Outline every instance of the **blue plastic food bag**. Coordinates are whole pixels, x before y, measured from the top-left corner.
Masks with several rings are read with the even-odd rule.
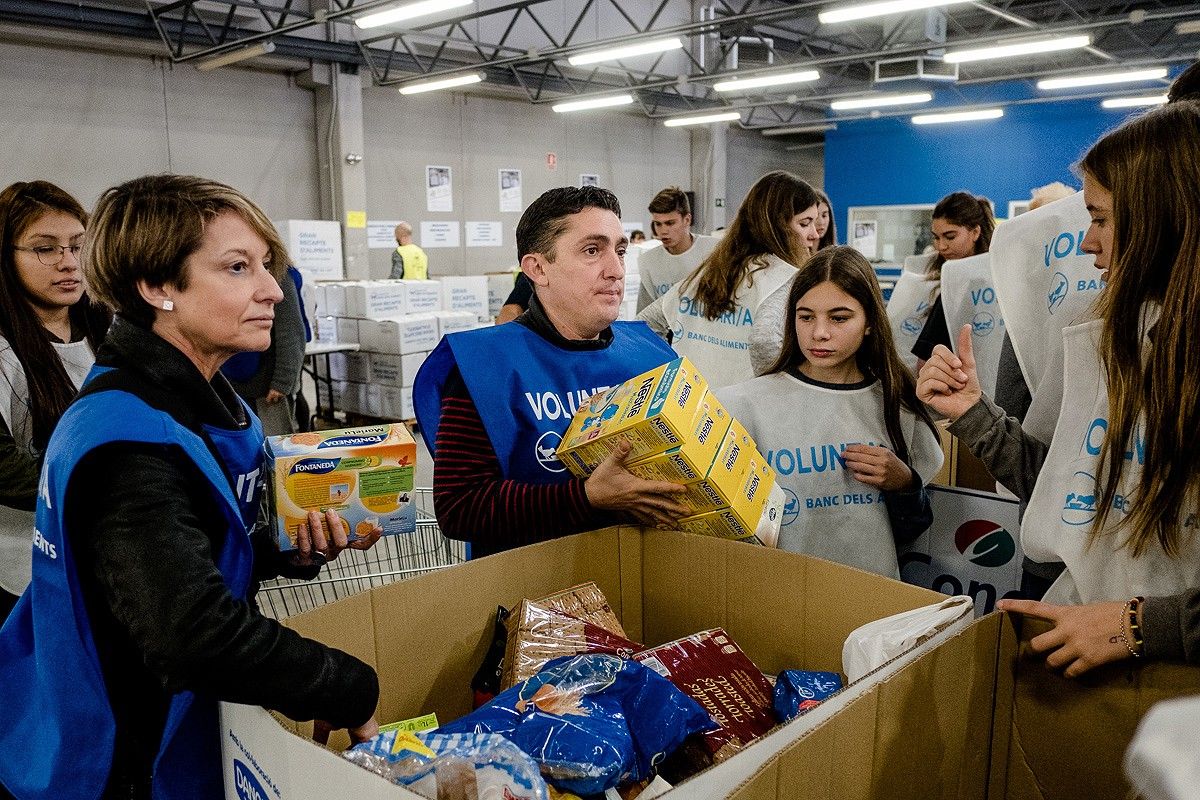
[[[775,684],[773,701],[774,709],[780,720],[786,722],[815,706],[842,688],[842,679],[837,673],[796,670],[788,670],[780,673]]]
[[[501,693],[493,701],[470,714],[438,729],[440,733],[498,733],[509,739],[537,763],[545,780],[559,788],[582,795],[597,794],[628,780],[638,781],[650,776],[653,768],[691,734],[711,729],[715,724],[703,709],[657,673],[637,663],[607,654],[585,654],[552,660],[539,674]]]

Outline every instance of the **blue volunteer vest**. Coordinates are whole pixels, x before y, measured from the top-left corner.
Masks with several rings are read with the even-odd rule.
[[[122,441],[177,446],[202,470],[230,529],[215,562],[234,598],[244,600],[251,577],[253,554],[248,532],[255,523],[263,480],[264,438],[258,418],[242,403],[251,425],[245,430],[229,431],[205,426],[205,433],[220,456],[219,462],[203,439],[125,391],[105,389],[80,397],[62,417],[49,444],[37,504],[32,581],[0,633],[0,781],[21,800],[94,800],[103,792],[113,763],[115,724],[65,528],[64,503],[70,474],[86,453],[106,443]],[[217,700],[184,692],[173,696],[154,770],[153,795],[156,800],[206,800],[223,797]],[[109,370],[96,367],[87,381]]]
[[[553,454],[574,413],[594,392],[613,386],[676,358],[675,353],[642,322],[614,322],[612,341],[606,349],[579,351],[563,349],[523,325],[509,324],[447,335],[425,361],[414,382],[414,407],[429,452],[434,453],[444,384],[457,365],[498,458],[504,478],[539,484],[566,482],[572,476]]]

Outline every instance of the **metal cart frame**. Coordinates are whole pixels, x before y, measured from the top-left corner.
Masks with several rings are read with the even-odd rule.
[[[264,615],[277,619],[283,619],[368,590],[466,561],[466,543],[445,538],[433,515],[432,488],[415,488],[413,498],[417,511],[416,529],[413,533],[385,536],[369,551],[346,549],[333,561],[326,565],[315,579],[308,581],[281,578],[263,582],[257,596],[258,605]]]

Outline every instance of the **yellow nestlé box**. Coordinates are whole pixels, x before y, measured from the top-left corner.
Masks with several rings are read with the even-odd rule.
[[[558,459],[578,476],[586,476],[624,441],[629,441],[631,449],[627,461],[631,462],[664,452],[685,442],[690,434],[696,411],[707,389],[707,382],[686,358],[679,358],[633,378],[597,396],[577,411],[557,450]]]
[[[644,479],[689,484],[703,480],[707,475],[730,425],[731,417],[712,392],[706,392],[700,403],[692,423],[690,436],[683,443],[664,452],[627,465],[628,472]]]
[[[753,439],[739,422],[733,419],[705,480],[689,486],[689,494],[682,499],[684,503],[700,512],[681,521],[680,528],[693,532],[738,539],[753,535],[762,514],[775,479],[773,470],[759,452]],[[718,514],[714,512],[726,510],[729,514]]]
[[[310,510],[337,510],[347,525],[350,540],[367,535],[377,525],[388,535],[414,532],[416,511],[413,500],[416,445],[406,427],[398,422],[392,424],[268,437],[268,448],[277,516],[276,535],[281,550],[295,549],[298,525]]]

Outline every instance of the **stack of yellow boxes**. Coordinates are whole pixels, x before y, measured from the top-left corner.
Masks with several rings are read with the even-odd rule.
[[[556,453],[560,461],[576,476],[586,477],[625,440],[631,445],[626,468],[644,479],[670,481],[688,488],[680,500],[694,512],[679,523],[682,530],[725,538],[744,539],[753,537],[774,483],[774,473],[743,426],[733,419],[710,391],[706,380],[686,358],[678,358],[596,396],[576,413]]]

